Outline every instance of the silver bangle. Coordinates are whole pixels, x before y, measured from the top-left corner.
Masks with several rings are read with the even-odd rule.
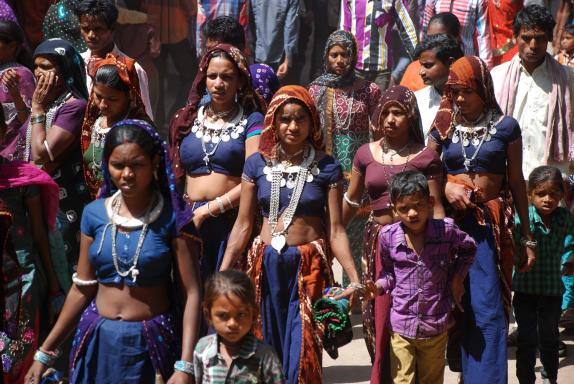
[[[221,197],[216,197],[215,199],[217,204],[220,211],[220,214],[224,214],[225,213],[225,209],[222,198],[221,200]]]
[[[80,279],[77,275],[77,273],[73,273],[72,278],[73,283],[77,285],[78,286],[89,286],[96,285],[98,284],[98,280],[86,280]]]
[[[211,212],[209,204],[210,202],[208,201],[206,205],[207,206],[207,210],[210,217],[214,217],[212,218],[219,217]]]
[[[347,194],[347,192],[345,192],[343,196],[345,201],[352,207],[355,208],[360,208],[361,206],[361,204],[357,202],[351,201]]]
[[[537,245],[537,241],[535,240],[529,240],[525,238],[523,238],[520,240],[520,244],[525,247],[532,249],[535,249]]]
[[[30,116],[30,121],[32,125],[35,124],[44,124],[46,120],[46,116],[43,112],[42,114],[34,114]]]
[[[223,195],[226,199],[230,207],[230,209],[233,209],[234,207],[232,203],[230,198],[227,193]]]
[[[48,154],[50,161],[52,161],[53,162],[55,158],[51,150],[47,141],[48,140],[44,140],[43,144]]]

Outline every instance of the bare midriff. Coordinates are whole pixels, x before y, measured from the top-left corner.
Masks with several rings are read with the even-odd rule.
[[[99,314],[108,319],[128,321],[137,321],[148,320],[158,315],[168,312],[171,304],[169,299],[168,285],[167,280],[164,284],[148,287],[141,287],[129,286],[125,284],[99,284],[96,299],[96,304]]]
[[[236,176],[231,176],[218,173],[210,173],[212,174],[192,175],[187,175],[186,180],[186,192],[190,200],[195,201],[201,201],[212,200],[226,193],[241,183],[241,178]]]
[[[499,197],[501,188],[503,187],[505,177],[502,175],[490,173],[471,173],[469,174],[460,174],[456,175],[457,178],[473,186],[478,187],[481,191],[480,196],[477,196],[477,202],[485,202]]]
[[[286,244],[289,246],[294,246],[309,243],[324,237],[325,231],[325,223],[324,218],[311,216],[298,216],[293,218],[286,235]],[[264,244],[271,244],[271,231],[268,220],[265,216],[260,234],[260,238]],[[275,232],[280,232],[283,227],[281,218]]]

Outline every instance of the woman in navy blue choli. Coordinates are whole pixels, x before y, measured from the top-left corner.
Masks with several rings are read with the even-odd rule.
[[[265,109],[265,104],[252,87],[251,77],[246,59],[238,49],[226,44],[220,44],[206,53],[201,62],[199,71],[192,88],[188,105],[176,113],[170,128],[170,148],[178,189],[194,212],[194,222],[203,244],[203,254],[200,261],[201,274],[203,281],[219,269],[229,234],[235,221],[241,190],[241,176],[245,159],[257,150]],[[200,101],[207,92],[211,99],[206,105],[200,106]]]

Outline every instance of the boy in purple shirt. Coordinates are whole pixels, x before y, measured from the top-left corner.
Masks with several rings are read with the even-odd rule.
[[[420,384],[443,383],[448,329],[454,322],[451,313],[454,303],[462,311],[461,299],[464,293],[464,279],[474,259],[476,248],[474,240],[456,226],[451,218],[435,219],[429,217],[433,207],[433,198],[430,194],[427,180],[421,172],[400,172],[393,178],[390,188],[390,195],[394,213],[399,221],[383,228],[380,235],[380,251],[382,259],[383,271],[376,283],[379,293],[392,292],[392,306],[390,316],[391,338],[391,373],[394,382],[415,383],[415,371]]]

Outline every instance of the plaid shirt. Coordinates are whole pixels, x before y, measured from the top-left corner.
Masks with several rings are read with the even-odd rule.
[[[530,271],[521,274],[515,269],[513,276],[513,291],[548,296],[561,296],[563,292],[561,274],[562,265],[567,262],[574,262],[574,219],[567,209],[559,206],[552,214],[550,228],[546,227],[534,206],[529,206],[529,213],[530,227],[535,240],[538,242],[536,249],[536,262]],[[516,245],[520,242],[521,236],[520,232],[516,231],[515,235]],[[516,216],[516,226],[520,228],[520,218]]]
[[[475,242],[469,235],[459,229],[449,217],[441,220],[429,219],[427,226],[425,244],[421,254],[417,255],[414,250],[408,247],[403,228],[400,222],[385,226],[380,233],[380,249],[383,266],[383,271],[376,285],[384,290],[392,292],[392,305],[390,319],[392,331],[409,338],[430,338],[446,331],[454,323],[451,314],[453,302],[450,283],[454,274],[464,278],[473,262],[476,251]]]
[[[285,381],[280,362],[271,347],[261,342],[250,333],[245,336],[238,354],[233,360],[229,368],[219,352],[218,334],[214,334],[203,337],[196,346],[193,359],[193,365],[195,384],[249,384],[254,383],[283,384]]]

